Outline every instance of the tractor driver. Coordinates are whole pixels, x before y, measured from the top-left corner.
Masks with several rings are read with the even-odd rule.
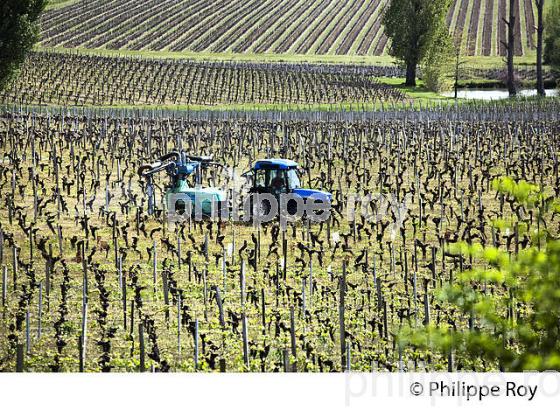
[[[276,176],[271,179],[270,186],[272,190],[275,194],[286,192],[286,184],[285,171],[280,170],[279,172],[278,170]]]
[[[282,177],[277,177],[272,180],[271,185],[275,190],[280,190],[282,187],[284,183],[284,181]]]

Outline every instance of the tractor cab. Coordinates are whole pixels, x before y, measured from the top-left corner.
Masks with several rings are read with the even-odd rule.
[[[255,163],[252,172],[252,177],[253,185],[251,191],[259,193],[269,193],[275,195],[283,193],[289,193],[296,189],[300,189],[300,182],[297,169],[297,163],[290,160],[272,159],[274,160],[260,160]]]
[[[321,201],[330,205],[332,198],[331,194],[323,191],[305,188],[302,189],[298,171],[298,164],[292,160],[284,159],[263,159],[255,162],[252,169],[243,175],[250,180],[250,194],[262,194],[264,193],[274,195],[278,200],[282,194],[292,194],[300,197],[304,202],[308,200],[316,200]],[[289,214],[295,214],[295,200],[291,199],[287,204]],[[258,208],[261,208],[261,213],[265,212],[271,208],[268,204],[259,204]]]

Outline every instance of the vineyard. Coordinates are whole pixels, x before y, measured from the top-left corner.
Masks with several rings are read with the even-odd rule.
[[[40,15],[41,1],[4,7],[16,16],[0,43],[10,67],[0,72],[0,372],[282,372],[495,372],[559,368],[557,317],[558,285],[556,253],[560,236],[560,165],[560,100],[548,89],[556,84],[556,65],[548,59],[542,71],[536,52],[536,1],[512,0],[518,18],[509,26],[509,0],[451,0],[448,13],[429,23],[432,2],[395,10],[394,25],[386,24],[393,40],[407,39],[406,64],[394,62],[382,22],[389,0],[55,0]],[[263,223],[258,217],[266,205],[255,193],[278,199],[286,193],[312,204],[315,194],[328,199],[322,218],[279,215]],[[190,194],[219,202],[220,215],[169,215],[169,211]],[[453,59],[415,56],[443,47],[439,34],[444,20],[461,49]],[[477,96],[500,95],[506,82],[511,99],[482,102],[456,98],[463,89]],[[408,21],[412,30],[401,36],[401,20]],[[539,97],[523,97],[538,83]],[[505,62],[507,40],[516,47]],[[454,84],[456,99],[445,92]]]
[[[399,68],[387,66],[320,65],[300,64],[268,63],[198,62],[188,61],[106,57],[75,54],[45,53],[34,53],[28,58],[17,79],[6,89],[0,93],[0,102],[7,103],[71,106],[94,105],[206,105],[229,104],[299,104],[384,103],[402,102],[406,97],[397,89],[377,82],[374,78],[392,76],[400,73]]]
[[[475,316],[466,317],[435,298],[436,292],[463,272],[483,262],[451,251],[453,244],[461,241],[495,246],[514,254],[536,243],[530,232],[538,227],[534,210],[526,209],[492,188],[492,181],[503,174],[534,183],[556,197],[560,188],[557,153],[560,148],[560,108],[554,99],[543,106],[520,103],[514,108],[398,113],[381,118],[340,114],[300,115],[210,117],[200,114],[136,116],[83,111],[80,115],[17,111],[4,113],[0,119],[0,263],[3,267],[0,330],[0,371],[265,371],[270,372],[363,370],[498,370],[498,363],[443,356],[437,352],[400,346],[395,339],[401,327],[447,323],[460,329],[478,329],[492,336],[495,331]],[[282,156],[299,162],[305,184],[333,192],[333,214],[326,223],[294,222],[284,232],[276,221],[257,228],[247,224],[211,220],[169,225],[162,207],[149,217],[143,181],[137,174],[138,166],[174,149],[209,155],[226,167],[207,175],[207,184],[229,189],[242,183],[240,176],[256,158]],[[508,297],[507,286],[473,282],[475,290]],[[502,229],[492,221],[518,219],[516,232]],[[367,199],[365,207],[349,207],[351,193]],[[521,322],[527,307],[519,299],[515,315]],[[548,221],[549,234],[558,236],[558,224]],[[165,180],[156,180],[159,194]]]
[[[388,40],[383,31],[381,19],[387,0],[353,0],[344,2],[332,0],[253,0],[244,2],[236,0],[205,1],[201,0],[150,0],[141,2],[134,0],[109,0],[87,1],[83,0],[47,12],[42,21],[42,47],[123,49],[132,50],[184,51],[226,53],[258,53],[377,56],[385,54],[388,49]],[[461,40],[465,55],[472,56],[503,56],[506,28],[503,19],[507,17],[506,0],[454,0],[446,19],[451,32]],[[532,0],[518,0],[515,4],[520,16],[515,27],[517,56],[531,53],[535,47],[535,13]]]

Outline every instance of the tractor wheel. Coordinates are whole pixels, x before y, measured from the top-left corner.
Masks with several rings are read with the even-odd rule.
[[[213,215],[214,219],[219,220],[223,220],[222,215],[222,211],[225,210],[227,211],[227,205],[224,205],[221,201],[217,201],[216,204],[215,211],[215,215]],[[227,216],[226,219],[228,219]]]
[[[271,210],[271,205],[268,199],[261,199],[263,200],[259,200],[257,205],[258,207],[258,215],[261,217],[268,216]]]
[[[293,216],[297,214],[297,210],[298,204],[294,199],[290,199],[287,204],[287,212],[289,216]]]
[[[179,215],[183,216],[186,210],[186,204],[184,200],[180,199],[178,199],[175,204],[175,212]]]
[[[257,194],[253,194],[251,201],[251,213],[252,219],[256,216],[259,220],[269,215],[271,211],[271,205],[268,199],[259,199]]]

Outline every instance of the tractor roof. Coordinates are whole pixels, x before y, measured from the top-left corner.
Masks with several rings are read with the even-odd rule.
[[[275,158],[271,159],[265,159],[256,161],[254,165],[254,170],[265,169],[290,169],[297,168],[298,164],[294,161],[286,159],[280,159]]]

